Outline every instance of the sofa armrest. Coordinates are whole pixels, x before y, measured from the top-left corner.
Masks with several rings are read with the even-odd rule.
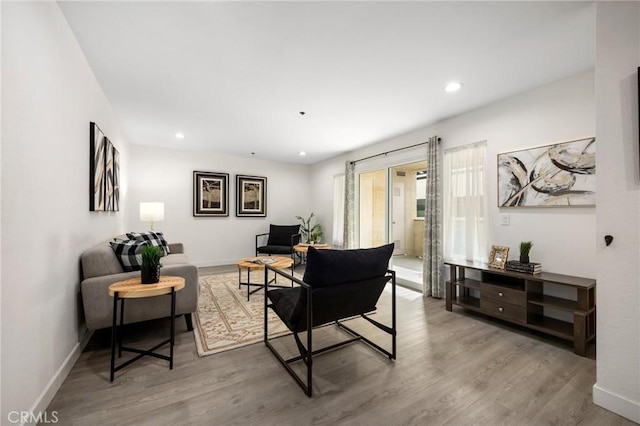
[[[169,250],[171,254],[183,254],[184,252],[184,248],[183,243],[169,243]]]

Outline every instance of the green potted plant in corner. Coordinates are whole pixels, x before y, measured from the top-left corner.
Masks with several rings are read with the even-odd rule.
[[[529,258],[529,254],[531,249],[533,245],[531,241],[524,241],[520,243],[520,262],[523,263],[529,263],[530,259]]]
[[[322,235],[323,237],[323,232],[319,224],[316,226],[318,227],[316,231],[312,232],[311,237],[311,239],[312,243],[316,243],[317,244],[321,243]]]
[[[163,254],[163,250],[157,246],[146,245],[142,250],[141,281],[142,284],[153,284],[159,282],[160,276],[160,269],[161,267],[160,260]]]
[[[317,223],[312,226],[311,223],[314,213],[312,212],[306,221],[302,216],[296,216],[297,219],[301,221],[301,225],[300,232],[305,243],[310,244],[317,242],[316,240],[320,238],[323,234],[320,223]]]

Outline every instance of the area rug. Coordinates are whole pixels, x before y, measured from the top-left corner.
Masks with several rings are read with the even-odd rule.
[[[245,285],[238,289],[238,273],[225,273],[223,274],[200,276],[200,292],[197,311],[194,317],[195,326],[194,333],[198,355],[202,357],[260,342],[263,340],[264,296],[265,291],[261,290],[251,295],[250,301],[247,301],[247,289]],[[273,311],[269,309],[268,316],[269,337],[274,337],[288,333],[288,330]],[[252,282],[262,275],[255,272],[252,276]],[[285,281],[280,277],[277,283],[281,284]],[[243,279],[247,278],[244,272]]]

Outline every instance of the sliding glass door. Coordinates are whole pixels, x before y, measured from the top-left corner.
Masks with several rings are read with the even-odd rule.
[[[394,241],[395,247],[390,268],[395,270],[400,283],[418,290],[422,290],[422,258],[424,227],[424,195],[425,191],[422,178],[426,165],[426,161],[421,161],[359,173],[358,182],[358,224],[359,248],[366,248],[379,246]]]
[[[365,248],[376,247],[387,243],[387,199],[386,195],[387,177],[387,169],[381,169],[379,170],[359,174],[359,248]]]

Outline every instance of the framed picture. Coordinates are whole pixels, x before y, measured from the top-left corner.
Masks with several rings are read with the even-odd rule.
[[[236,216],[241,217],[266,217],[266,205],[267,183],[267,177],[261,177],[241,175],[236,175],[236,195],[237,201],[236,212]]]
[[[90,166],[89,189],[90,211],[105,211],[106,205],[106,189],[105,176],[106,148],[107,140],[104,134],[95,122],[90,122]]]
[[[508,257],[509,247],[499,246],[492,246],[489,258],[489,266],[500,269],[504,269],[506,261]]]
[[[498,207],[541,207],[574,206],[594,206],[596,185],[596,146],[594,137],[582,139],[529,149],[498,154]]]
[[[197,217],[202,216],[228,216],[228,187],[229,173],[193,171],[193,181],[194,195],[193,200],[194,204],[193,209],[193,215]]]
[[[119,211],[119,189],[116,182],[119,178],[119,153],[108,138],[105,136],[105,174],[104,178],[105,184],[105,211]]]
[[[112,187],[112,194],[113,202],[112,200],[113,211],[119,211],[119,188],[120,174],[119,172],[120,156],[118,151],[114,146],[113,151],[113,164]]]

